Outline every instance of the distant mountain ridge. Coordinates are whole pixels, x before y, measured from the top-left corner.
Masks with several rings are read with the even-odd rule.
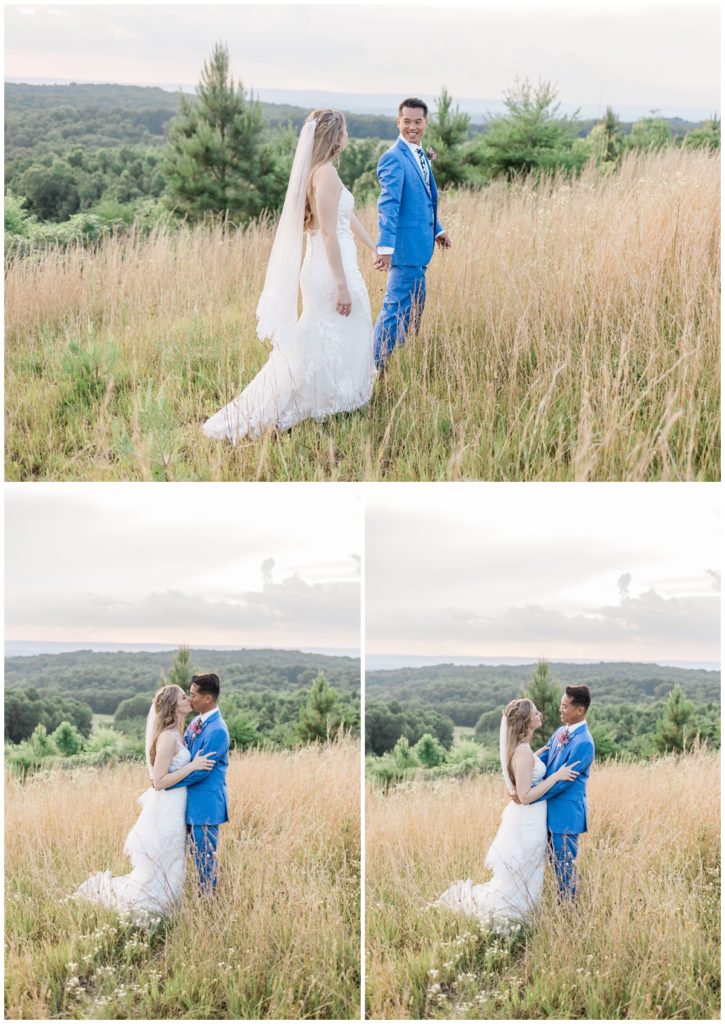
[[[117,652],[80,651],[5,658],[5,689],[33,689],[41,695],[71,697],[86,703],[97,713],[113,713],[120,702],[139,693],[152,693],[168,670],[178,648],[165,651]],[[223,691],[244,693],[289,692],[308,687],[318,673],[323,672],[329,684],[340,692],[356,696],[360,691],[360,663],[358,658],[308,653],[296,650],[261,649],[257,650],[223,650],[191,647],[190,660],[193,671],[215,671],[220,677]]]
[[[92,147],[109,147],[129,145],[161,146],[165,143],[171,121],[179,108],[179,91],[173,92],[154,86],[73,83],[48,85],[5,82],[5,133],[6,159],[35,149],[58,152],[76,145]],[[352,138],[376,138],[392,141],[397,136],[396,111],[394,103],[389,114],[344,110]],[[271,129],[291,125],[298,130],[315,104],[310,102],[304,106],[260,100],[264,120]],[[702,122],[673,117],[664,119],[675,136],[681,137]],[[586,135],[599,118],[590,116],[579,121],[579,135]],[[476,133],[486,130],[482,112],[471,125],[471,132]],[[624,120],[622,129],[627,133],[632,125]],[[326,102],[332,103],[336,96],[330,93]],[[345,96],[339,96],[336,101],[343,103]]]

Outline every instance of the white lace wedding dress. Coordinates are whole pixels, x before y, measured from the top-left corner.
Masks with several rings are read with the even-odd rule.
[[[294,345],[289,353],[274,347],[265,365],[239,396],[206,421],[203,430],[206,435],[235,442],[247,435],[255,437],[273,425],[284,430],[307,418],[321,420],[332,414],[356,409],[366,404],[371,396],[375,373],[371,309],[367,289],[358,266],[354,238],[349,224],[355,202],[350,191],[343,187],[338,206],[337,233],[346,279],[352,302],[351,314],[345,317],[336,312],[335,285],[320,231],[308,231],[306,250],[300,273],[303,311],[297,323]]]
[[[143,809],[126,839],[123,852],[131,859],[132,870],[129,874],[113,877],[110,870],[95,873],[77,889],[74,895],[99,903],[117,910],[137,923],[146,923],[151,917],[167,915],[181,896],[184,878],[187,788],[157,791],[152,788],[145,791],[137,801]],[[170,762],[169,772],[175,771],[187,764],[191,757],[189,750],[179,740],[179,749]]]
[[[440,896],[434,905],[447,907],[478,918],[497,932],[505,934],[526,921],[540,905],[543,886],[547,843],[547,809],[546,800],[529,805],[519,805],[511,801],[504,811],[499,829],[487,853],[484,865],[493,871],[493,878],[484,884],[475,884],[471,879],[456,882]],[[535,755],[532,785],[536,786],[543,780],[546,770],[543,761]]]

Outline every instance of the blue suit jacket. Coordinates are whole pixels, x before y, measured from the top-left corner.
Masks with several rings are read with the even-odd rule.
[[[399,140],[381,156],[376,170],[382,191],[378,201],[379,223],[379,233],[378,246],[394,248],[391,262],[393,266],[427,266],[433,254],[435,236],[443,230],[437,219],[438,193],[430,164],[426,155],[430,176],[431,194],[429,195],[415,157],[405,143]]]
[[[169,789],[188,787],[186,819],[189,825],[217,825],[228,821],[226,776],[230,743],[228,730],[218,709],[204,722],[199,736],[192,736],[189,727],[184,736],[184,740],[193,757],[201,750],[209,754],[214,753],[215,766],[209,771],[199,770],[191,773]]]
[[[562,746],[561,739],[564,726],[553,734],[545,751],[540,756],[546,765],[545,779],[567,763],[579,762],[575,769],[580,774],[572,782],[558,781],[541,799],[547,800],[547,826],[549,833],[577,835],[587,831],[587,808],[586,785],[595,753],[594,743],[586,723],[574,732],[566,745]]]

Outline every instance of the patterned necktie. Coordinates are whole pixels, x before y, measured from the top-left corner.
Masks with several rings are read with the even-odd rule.
[[[430,193],[431,190],[430,185],[430,176],[427,162],[422,147],[418,146],[416,149],[416,153],[422,172],[427,191]]]

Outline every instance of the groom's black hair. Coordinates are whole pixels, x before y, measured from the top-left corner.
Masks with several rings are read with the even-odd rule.
[[[192,676],[191,683],[196,685],[199,691],[213,695],[215,701],[218,700],[220,689],[220,684],[218,676],[214,673],[205,673],[203,674],[196,674]]]
[[[583,706],[587,711],[591,703],[591,692],[588,686],[584,684],[565,687],[565,692],[575,706]]]
[[[428,118],[428,107],[425,102],[418,98],[409,97],[411,98],[404,99],[400,104],[398,110],[399,115],[401,115],[404,107],[423,109],[425,118]]]

